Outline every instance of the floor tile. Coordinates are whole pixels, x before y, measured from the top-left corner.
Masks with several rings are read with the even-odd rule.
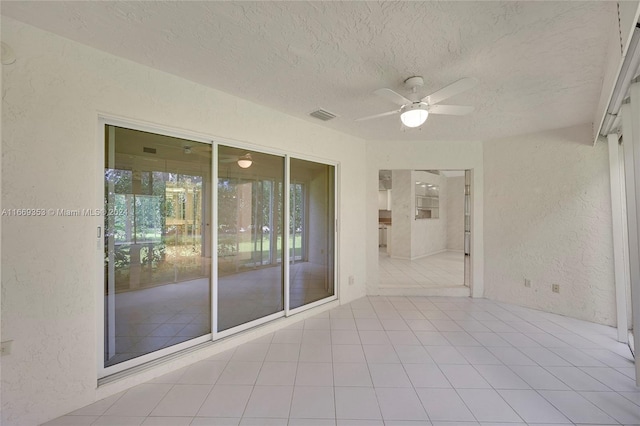
[[[405,364],[434,364],[435,362],[428,353],[425,348],[421,346],[411,345],[394,345],[395,352],[401,362]]]
[[[65,416],[62,416],[47,422],[40,426],[70,426],[81,425],[83,426],[90,425],[94,422],[99,419],[99,416],[91,415],[69,415]]]
[[[450,342],[443,336],[441,332],[437,331],[416,331],[414,333],[420,342],[425,346],[452,346]]]
[[[251,394],[253,386],[229,385],[215,385],[197,413],[197,416],[206,417],[215,417],[240,418],[244,412],[248,400]]]
[[[395,388],[408,387],[412,387],[411,383],[402,365],[403,364],[375,364],[369,363],[369,369],[374,387],[391,387]]]
[[[204,384],[215,384],[227,364],[225,361],[201,361],[186,368],[180,379],[175,383],[182,384],[189,384],[193,385]]]
[[[526,355],[538,364],[542,366],[571,366],[571,364],[567,361],[550,350],[546,348],[540,347],[526,348]]]
[[[294,385],[295,381],[297,368],[298,364],[295,362],[265,362],[262,366],[255,385]]]
[[[248,344],[241,345],[236,348],[236,350],[232,356],[231,361],[252,362],[262,362],[264,359],[270,346],[269,344],[265,344],[247,343]]]
[[[82,416],[99,416],[105,413],[125,392],[120,392],[116,394],[98,401],[73,412],[69,415]]]
[[[170,390],[153,410],[150,416],[195,416],[198,411],[212,389],[212,385],[174,385]]]
[[[565,384],[556,377],[543,368],[538,366],[512,366],[510,368],[534,389],[541,390],[567,390],[570,388]]]
[[[635,385],[635,381],[614,369],[609,367],[582,367],[581,370],[588,374],[614,391],[624,391],[633,392],[639,390]]]
[[[605,367],[606,365],[599,361],[585,354],[582,350],[572,347],[564,347],[562,348],[551,348],[550,350],[564,359],[571,364],[575,366],[586,367]]]
[[[301,343],[302,339],[303,329],[282,329],[284,330],[279,330],[275,332],[271,343]]]
[[[324,330],[320,329],[303,329],[302,345],[306,344],[325,345],[331,345],[331,335],[329,329]]]
[[[502,362],[491,353],[487,348],[483,347],[467,347],[460,352],[465,359],[472,365],[502,365]]]
[[[231,360],[227,365],[223,371],[216,384],[230,385],[228,384],[243,385],[253,385],[257,379],[262,363],[260,362],[239,362]]]
[[[493,353],[493,355],[497,358],[503,363],[508,366],[533,365],[533,366],[537,365],[534,361],[529,358],[522,352],[516,348],[510,347],[502,347],[500,348],[492,347],[488,349]]]
[[[456,348],[449,346],[430,346],[425,348],[429,354],[434,360],[438,364],[469,364],[466,360]]]
[[[376,392],[382,416],[386,423],[387,420],[426,420],[427,418],[425,411],[413,388],[406,389],[376,388]]]
[[[335,387],[335,393],[336,415],[337,419],[348,419],[361,420],[365,421],[382,419],[376,395],[373,388],[355,387]]]
[[[313,418],[327,419],[331,419],[335,418],[334,391],[334,387],[321,387],[315,386],[311,387],[297,386],[294,389],[290,417],[294,418],[315,419]]]
[[[369,366],[365,363],[337,363],[333,365],[334,381],[335,386],[360,386],[369,387],[373,386],[369,370]]]
[[[276,343],[272,343],[270,346],[265,358],[265,361],[270,362],[297,362],[299,357],[300,352],[301,344],[285,344],[287,343],[280,344]]]
[[[490,384],[485,380],[483,378],[473,366],[469,365],[440,365],[440,369],[454,388],[491,388]]]
[[[361,343],[357,329],[332,329],[331,332],[332,345],[349,344],[361,344]]]
[[[195,417],[190,425],[191,426],[239,426],[241,418],[233,418],[211,417]]]
[[[574,423],[588,423],[615,424],[616,421],[575,391],[538,391],[542,396]]]
[[[365,356],[363,350],[363,346],[359,345],[333,345],[332,347],[333,363],[361,363],[365,362]]]
[[[458,393],[478,421],[483,422],[521,422],[522,420],[495,390],[489,389],[457,389]]]
[[[357,329],[361,331],[378,330],[383,330],[382,323],[376,318],[356,318],[355,320]]]
[[[299,357],[299,362],[332,362],[332,346],[329,344],[312,344],[306,343],[301,345]]]
[[[142,426],[191,426],[194,417],[148,417],[143,421]]]
[[[297,386],[334,386],[333,377],[333,369],[337,367],[340,364],[320,363],[306,363],[300,362],[298,365],[295,384]]]
[[[475,419],[455,390],[451,389],[430,389],[422,388],[416,391],[424,407],[429,418],[432,422],[437,421],[457,422],[460,421],[475,421]]]
[[[450,383],[437,365],[433,364],[424,365],[420,364],[406,364],[404,368],[412,384],[416,388],[424,387],[429,388],[452,388]]]
[[[155,407],[169,391],[172,386],[167,384],[142,384],[130,389],[103,414],[108,415],[113,415],[129,417],[142,416],[148,416]]]
[[[359,332],[360,340],[363,345],[376,344],[392,344],[388,337],[387,333],[383,330],[363,330]]]
[[[146,419],[146,417],[128,416],[103,416],[98,418],[95,422],[91,423],[92,425],[105,426],[138,426],[142,424]]]
[[[571,389],[581,391],[609,391],[611,389],[581,370],[575,367],[546,367],[547,371],[548,371],[570,387]]]
[[[530,389],[530,386],[508,367],[501,365],[476,365],[475,368],[494,389]]]
[[[637,405],[615,392],[579,392],[582,396],[600,409],[619,422],[623,424],[640,424],[640,406]]]
[[[257,418],[245,417],[241,419],[240,426],[288,426],[288,418]]]
[[[494,332],[470,332],[469,334],[482,344],[484,346],[489,348],[492,347],[511,347],[511,345]]]
[[[336,426],[336,419],[306,419],[290,418],[287,426]]]
[[[363,345],[365,356],[367,363],[400,363],[400,360],[397,355],[393,346],[389,345]]]
[[[293,386],[255,386],[248,403],[243,417],[288,418],[292,399]]]
[[[545,423],[550,424],[571,423],[569,419],[560,412],[552,405],[535,391],[531,390],[500,390],[499,393],[502,397],[516,412],[526,423]]]

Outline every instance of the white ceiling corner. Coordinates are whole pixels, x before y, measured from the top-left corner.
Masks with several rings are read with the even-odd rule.
[[[2,3],[2,14],[94,47],[334,129],[366,139],[409,140],[483,140],[592,122],[600,93],[605,65],[608,32],[616,21],[616,2],[519,1],[507,2],[205,2],[109,2],[10,1]],[[396,106],[375,96],[372,91],[385,87],[402,92],[402,80],[413,75],[421,75],[426,80],[421,92],[424,96],[463,77],[477,77],[479,85],[443,103],[474,106],[475,110],[470,116],[431,116],[421,130],[402,131],[397,115],[358,123],[353,119],[391,110]],[[325,123],[307,115],[320,107],[339,116]]]

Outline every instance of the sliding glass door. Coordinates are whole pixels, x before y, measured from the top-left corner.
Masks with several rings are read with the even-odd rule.
[[[187,140],[107,125],[105,159],[105,240],[105,321],[104,366],[108,367],[126,361],[211,333],[211,314],[210,299],[211,277],[210,230],[211,216],[211,145]]]
[[[284,277],[282,261],[284,157],[219,145],[218,150],[218,197],[217,209],[218,215],[217,228],[218,250],[217,269],[218,331],[223,331],[280,312],[284,311]],[[247,153],[251,159],[245,163],[237,161],[242,158],[248,158]]]
[[[289,259],[290,309],[294,309],[335,295],[335,185],[335,166],[298,159],[290,158],[290,167]]]
[[[101,184],[104,190],[104,256],[99,260],[105,277],[100,295],[103,300],[103,338],[98,339],[101,378],[201,343],[217,339],[336,298],[335,267],[336,222],[335,189],[336,166],[253,150],[123,127],[107,123],[104,127],[104,171]]]

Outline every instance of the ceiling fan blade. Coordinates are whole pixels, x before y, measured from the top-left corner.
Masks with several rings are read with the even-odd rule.
[[[446,99],[456,95],[470,89],[476,85],[478,81],[474,78],[463,78],[429,95],[422,99],[422,101],[432,105],[436,104]]]
[[[466,115],[474,111],[474,106],[449,105],[431,105],[428,110],[431,114],[455,115],[459,116]]]
[[[377,118],[392,115],[398,113],[399,113],[400,110],[393,110],[395,111],[391,111],[383,113],[365,117],[359,118],[354,121],[363,121]]]
[[[396,104],[401,106],[412,103],[412,101],[405,97],[392,90],[387,88],[382,88],[384,89],[379,89],[374,92],[377,95]]]

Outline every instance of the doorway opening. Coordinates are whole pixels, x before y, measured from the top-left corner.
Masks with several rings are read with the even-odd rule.
[[[379,290],[385,294],[395,294],[461,296],[470,296],[471,244],[471,170],[379,170],[378,210],[379,226]]]

